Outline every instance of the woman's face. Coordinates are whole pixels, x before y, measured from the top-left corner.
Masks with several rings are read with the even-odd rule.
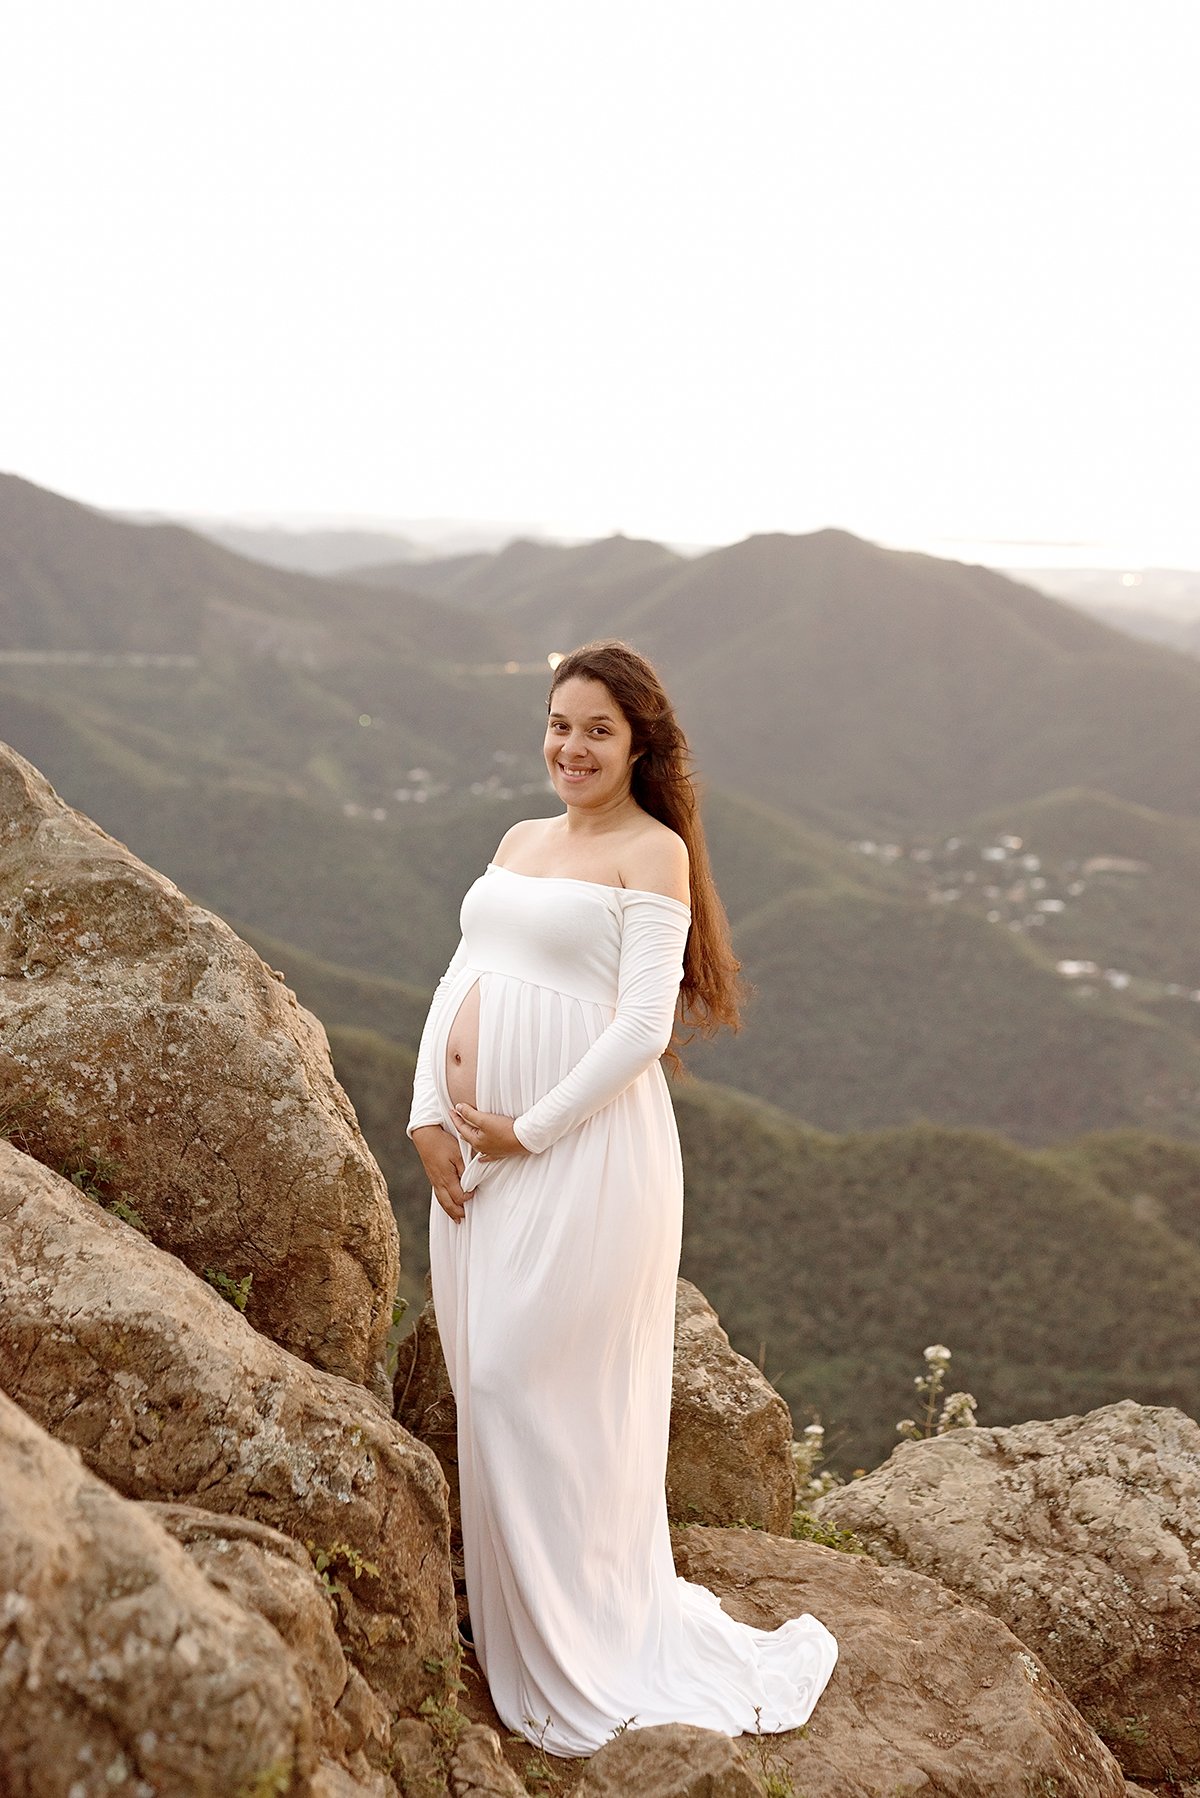
[[[631,728],[605,684],[599,680],[575,675],[563,681],[552,694],[544,746],[545,759],[556,793],[567,805],[594,808],[607,806],[628,794],[634,760]]]

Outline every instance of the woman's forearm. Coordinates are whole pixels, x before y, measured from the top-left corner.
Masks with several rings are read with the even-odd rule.
[[[653,893],[630,893],[625,899],[617,1003],[614,1017],[567,1075],[512,1122],[517,1139],[532,1152],[539,1153],[618,1096],[665,1051],[670,1041],[683,971],[683,958],[688,930],[688,914],[675,902]]]

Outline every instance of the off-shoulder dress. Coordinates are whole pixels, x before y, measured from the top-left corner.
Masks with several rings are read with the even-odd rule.
[[[671,1038],[691,911],[678,899],[564,877],[529,876],[490,862],[462,901],[460,944],[436,990],[422,1034],[408,1131],[436,1122],[456,1135],[464,1161],[463,1188],[474,1193],[458,1223],[431,1200],[430,1247],[434,1308],[456,1406],[466,1584],[475,1648],[503,1723],[558,1756],[590,1755],[618,1729],[679,1721],[735,1735],[749,1731],[791,1729],[809,1718],[838,1659],[835,1636],[807,1611],[768,1632],[731,1619],[712,1592],[674,1573],[664,1491],[672,1385],[674,1313],[682,1234],[683,1170],[676,1121],[660,1057]],[[510,1117],[529,1154],[484,1163],[454,1130],[446,1081],[446,1039],[464,997],[479,984],[478,1107]]]

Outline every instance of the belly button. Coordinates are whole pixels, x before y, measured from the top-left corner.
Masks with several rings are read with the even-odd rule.
[[[456,1064],[461,1064],[461,1055],[455,1051],[453,1058]]]

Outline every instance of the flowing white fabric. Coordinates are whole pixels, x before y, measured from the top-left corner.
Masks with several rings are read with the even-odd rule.
[[[674,1573],[664,1491],[671,1398],[675,1294],[682,1235],[683,1169],[673,1107],[659,1059],[670,1037],[691,913],[681,902],[660,894],[571,879],[525,876],[490,862],[461,905],[462,940],[434,996],[422,1036],[408,1131],[437,1122],[456,1135],[464,1160],[463,1187],[473,1194],[459,1223],[431,1201],[430,1246],[434,1308],[456,1406],[466,1584],[476,1651],[503,1723],[560,1757],[592,1754],[618,1729],[679,1721],[736,1735],[745,1731],[788,1729],[807,1721],[832,1673],[839,1649],[831,1631],[807,1612],[768,1632],[731,1619],[712,1592]],[[483,1163],[454,1130],[444,1072],[450,1025],[474,982],[480,987],[477,1106],[509,1117],[530,1154]]]

